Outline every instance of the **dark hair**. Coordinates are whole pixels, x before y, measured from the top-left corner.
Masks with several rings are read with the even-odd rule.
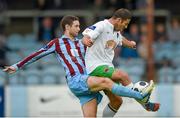
[[[127,9],[122,8],[117,10],[113,13],[112,18],[118,18],[127,19],[131,19],[132,15],[132,13]]]
[[[66,15],[68,16],[64,16],[61,21],[60,24],[61,27],[64,32],[65,30],[65,25],[70,25],[70,26],[74,23],[72,22],[78,20],[79,22],[79,18],[75,16],[71,15]]]

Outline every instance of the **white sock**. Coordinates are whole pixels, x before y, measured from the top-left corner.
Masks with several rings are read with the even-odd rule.
[[[114,117],[115,113],[116,115],[117,110],[111,107],[110,104],[107,104],[103,111],[103,117]]]
[[[127,87],[131,89],[132,89],[134,85],[133,85],[132,81],[130,84],[125,87]]]

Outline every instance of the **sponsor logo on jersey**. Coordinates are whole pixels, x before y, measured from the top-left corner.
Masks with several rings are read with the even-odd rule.
[[[92,30],[95,30],[96,28],[96,26],[89,26],[88,28]]]

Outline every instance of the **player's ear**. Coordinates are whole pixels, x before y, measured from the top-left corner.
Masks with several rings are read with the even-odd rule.
[[[65,26],[66,31],[67,29],[68,31],[70,27],[67,23]]]

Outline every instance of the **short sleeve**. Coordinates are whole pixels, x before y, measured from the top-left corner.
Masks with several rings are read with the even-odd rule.
[[[103,21],[101,21],[93,25],[88,27],[84,30],[82,34],[84,35],[88,35],[90,37],[92,37],[90,38],[94,40],[103,32],[104,26],[104,25]]]

